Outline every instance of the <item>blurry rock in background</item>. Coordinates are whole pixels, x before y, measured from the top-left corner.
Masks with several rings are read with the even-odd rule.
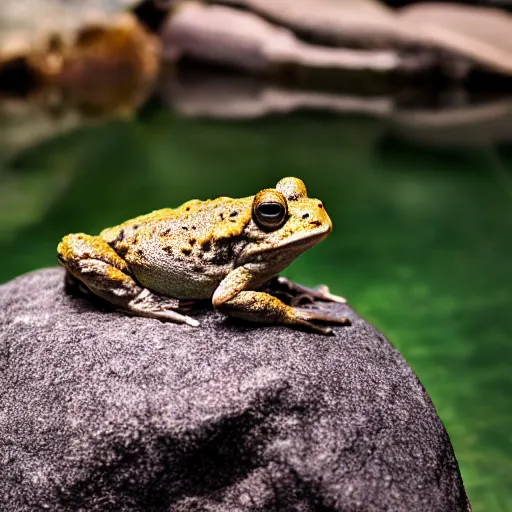
[[[212,1],[205,4],[191,0],[179,3],[163,28],[164,55],[182,54],[251,71],[266,71],[271,64],[287,62],[322,67],[340,67],[389,71],[401,70],[415,74],[420,69],[431,70],[434,65],[449,78],[464,80],[472,70],[481,70],[508,75],[512,74],[512,59],[510,52],[512,45],[512,16],[501,9],[437,3],[426,3],[393,10],[373,0],[251,0],[234,0]]]
[[[26,2],[1,2],[0,8],[0,92],[4,95],[26,95],[41,87],[56,87],[71,96],[77,95],[77,103],[88,105],[95,109],[115,112],[128,106],[138,106],[143,98],[139,90],[151,84],[158,70],[159,58],[159,47],[157,38],[149,33],[131,13],[122,12],[121,7],[135,2],[121,1],[87,1],[79,3],[74,2],[30,0]]]
[[[426,46],[431,46],[443,52],[451,54],[460,60],[460,65],[468,71],[472,68],[479,68],[499,74],[512,75],[512,15],[498,8],[476,7],[454,4],[428,3],[408,6],[398,11],[398,17],[409,26],[417,28],[417,41]],[[461,69],[461,77],[465,78],[466,74]]]
[[[0,125],[2,157],[36,143],[41,139],[55,135],[85,122],[108,116],[122,116],[133,112],[144,103],[151,91],[159,68],[159,39],[145,29],[133,14],[120,11],[123,6],[134,2],[98,1],[74,2],[30,0],[26,2],[0,2]]]
[[[193,0],[179,5],[174,14],[170,16],[162,31],[163,53],[164,57],[174,59],[185,56],[254,73],[269,74],[277,73],[281,67],[288,65],[315,68],[364,72],[369,70],[381,73],[389,73],[398,70],[403,64],[402,59],[396,52],[388,50],[355,50],[339,47],[314,45],[301,41],[291,30],[271,23],[253,13],[219,5],[206,5]]]
[[[257,117],[303,109],[367,115],[388,120],[391,130],[406,137],[428,140],[430,144],[468,141],[482,143],[510,140],[512,65],[512,15],[501,9],[453,4],[425,3],[394,9],[373,0],[219,0],[210,2],[161,0],[87,0],[79,3],[62,0],[26,0],[24,2],[0,2],[0,152],[3,160],[43,139],[104,117],[123,116],[136,111],[153,93],[182,115],[232,119]]]
[[[277,24],[288,27],[304,39],[316,44],[342,47],[361,48],[391,48],[414,42],[416,32],[414,27],[402,22],[395,14],[394,10],[375,0],[318,0],[314,2],[310,0],[210,0],[210,3],[221,3],[241,7],[256,13]]]
[[[62,52],[62,62],[59,70],[50,80],[51,84],[59,88],[72,104],[84,112],[98,115],[131,112],[145,101],[151,89],[159,67],[159,54],[157,41],[138,22],[133,16],[127,14],[118,17],[111,26],[86,26],[79,31],[73,44]]]
[[[64,38],[72,38],[73,33],[86,24],[107,20],[137,4],[139,0],[83,0],[79,2],[62,0],[25,0],[21,2],[0,2],[0,48],[7,53],[20,53],[37,46],[40,34],[49,33],[57,33]]]

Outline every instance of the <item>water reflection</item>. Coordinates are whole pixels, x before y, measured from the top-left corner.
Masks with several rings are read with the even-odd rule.
[[[222,72],[192,65],[163,68],[153,99],[182,116],[230,120],[246,120],[299,111],[327,112],[340,115],[354,114],[385,120],[387,129],[401,139],[407,139],[421,145],[436,146],[486,146],[512,140],[512,96],[496,96],[474,99],[467,91],[459,90],[444,91],[440,102],[433,103],[421,90],[397,90],[392,93],[384,90],[373,95],[357,95],[352,88],[337,91],[302,87],[297,84],[293,87],[275,81],[228,71]],[[44,88],[26,98],[0,97],[0,161],[4,161],[41,141],[92,123],[103,122],[114,117],[130,116],[148,99],[148,81],[112,80],[105,79],[83,88],[65,86]]]

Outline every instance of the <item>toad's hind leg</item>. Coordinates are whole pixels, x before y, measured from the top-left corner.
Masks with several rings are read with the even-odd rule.
[[[84,284],[90,291],[128,314],[151,317],[178,323],[185,323],[192,326],[199,326],[199,321],[175,311],[177,307],[172,299],[159,296],[138,285],[130,275],[129,269],[125,261],[100,237],[79,233],[66,235],[57,248],[59,262],[65,267],[67,271]]]

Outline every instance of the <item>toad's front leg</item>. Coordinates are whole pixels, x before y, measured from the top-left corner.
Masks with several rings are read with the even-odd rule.
[[[347,317],[332,317],[289,306],[269,293],[248,290],[244,288],[250,288],[253,283],[257,281],[252,273],[245,267],[239,267],[229,274],[220,284],[213,296],[213,306],[228,315],[255,322],[264,323],[287,324],[301,326],[323,334],[333,334],[332,329],[319,326],[313,323],[315,321],[345,325],[352,325]]]
[[[198,326],[199,322],[174,310],[176,306],[171,299],[167,300],[138,285],[131,276],[127,263],[100,237],[80,233],[66,235],[57,248],[59,262],[65,267],[67,271],[84,284],[90,291],[126,313],[140,316],[151,317],[178,323],[185,323],[192,326]]]

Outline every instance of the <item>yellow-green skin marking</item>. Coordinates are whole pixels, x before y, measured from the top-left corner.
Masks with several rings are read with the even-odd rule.
[[[192,200],[175,209],[164,209],[140,216],[102,231],[97,237],[81,233],[66,235],[56,249],[60,263],[92,292],[128,313],[198,326],[197,320],[180,313],[175,299],[211,299],[214,307],[226,314],[255,322],[297,324],[325,333],[331,331],[312,324],[311,320],[346,323],[346,319],[331,318],[289,306],[277,298],[258,289],[284,269],[299,255],[328,236],[332,229],[332,223],[322,203],[316,199],[308,198],[304,183],[296,178],[284,178],[272,189],[264,189],[255,196],[236,199],[225,197],[204,201]]]

